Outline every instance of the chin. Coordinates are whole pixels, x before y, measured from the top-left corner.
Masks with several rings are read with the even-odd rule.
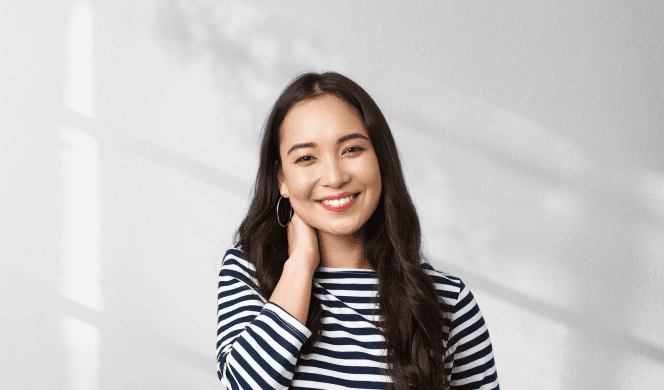
[[[360,229],[362,225],[355,223],[350,224],[341,224],[334,226],[328,225],[330,224],[325,224],[317,230],[330,234],[340,236],[347,236],[352,235]]]

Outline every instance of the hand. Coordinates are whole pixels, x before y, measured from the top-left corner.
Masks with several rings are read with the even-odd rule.
[[[299,261],[305,261],[307,265],[314,269],[318,267],[320,260],[318,233],[314,228],[307,224],[294,212],[290,222],[287,227],[288,249],[289,258],[295,258]]]

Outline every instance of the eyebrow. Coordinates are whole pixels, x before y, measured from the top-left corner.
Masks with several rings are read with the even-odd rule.
[[[366,140],[370,140],[367,137],[361,134],[357,133],[353,133],[342,137],[337,141],[337,144],[340,144],[348,140],[352,139],[361,138]],[[309,143],[304,143],[295,145],[287,152],[287,156],[292,151],[296,149],[310,147],[315,147],[319,146],[315,143],[311,142]]]

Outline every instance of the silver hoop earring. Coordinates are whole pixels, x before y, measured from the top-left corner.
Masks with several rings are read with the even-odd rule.
[[[294,210],[293,210],[291,205],[291,209],[289,219],[286,225],[281,224],[279,217],[279,205],[282,198],[281,194],[277,204],[277,211],[276,211],[278,223],[279,223],[281,227],[286,227],[292,218]]]

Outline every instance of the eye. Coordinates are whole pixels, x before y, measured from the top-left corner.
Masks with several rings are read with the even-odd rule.
[[[363,148],[358,146],[354,146],[346,149],[345,152],[346,152],[350,151],[351,153],[355,151],[356,152],[362,151],[365,149]],[[352,150],[352,149],[356,149],[357,150]]]
[[[306,159],[312,159],[312,157],[307,155],[306,155],[299,158],[295,161],[295,163],[311,161]]]

